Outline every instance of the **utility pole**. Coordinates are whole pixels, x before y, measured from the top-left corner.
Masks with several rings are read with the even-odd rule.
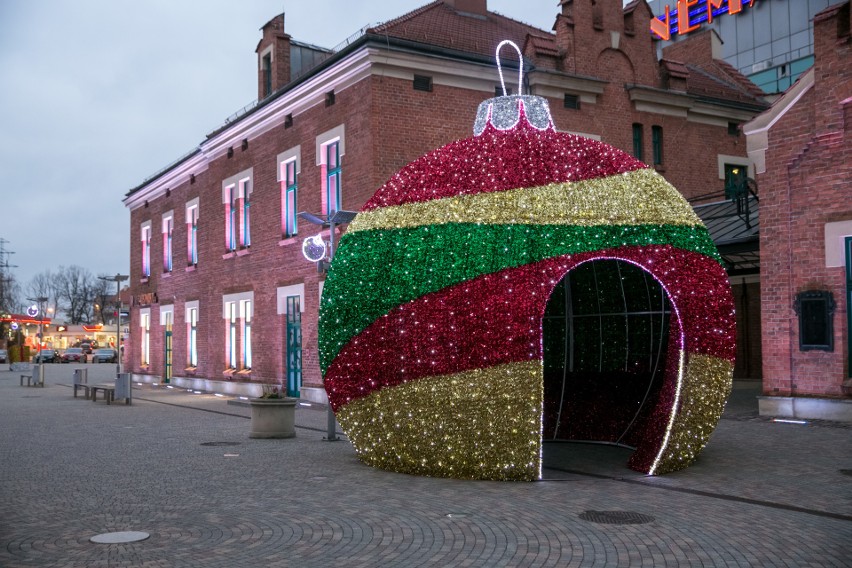
[[[10,304],[12,300],[12,285],[13,279],[9,273],[9,269],[14,268],[18,266],[9,264],[9,256],[15,252],[7,250],[6,245],[10,242],[4,238],[0,238],[0,311],[12,311],[14,308]]]

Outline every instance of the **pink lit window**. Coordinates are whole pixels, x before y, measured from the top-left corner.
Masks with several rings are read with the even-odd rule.
[[[142,259],[142,278],[148,278],[151,274],[151,229],[150,222],[143,225],[141,231]]]
[[[172,272],[173,262],[172,250],[173,236],[173,217],[168,217],[163,220],[163,268],[164,272]]]
[[[187,264],[190,266],[197,265],[198,261],[198,221],[199,217],[198,210],[198,205],[195,204],[188,207],[186,216],[187,234]]]

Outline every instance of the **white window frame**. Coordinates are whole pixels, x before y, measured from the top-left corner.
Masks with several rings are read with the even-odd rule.
[[[278,287],[276,291],[276,311],[277,315],[286,315],[287,311],[287,298],[290,296],[299,296],[300,302],[300,311],[304,313],[305,297],[305,292],[304,294],[305,285],[301,283],[287,286]]]
[[[198,259],[198,224],[200,217],[199,197],[197,197],[192,200],[188,201],[185,208],[187,232],[187,265],[192,266],[197,265]],[[195,231],[192,230],[195,226]]]
[[[163,271],[168,273],[173,271],[173,249],[174,227],[174,214],[173,209],[162,215],[163,254]]]
[[[150,365],[150,338],[151,312],[150,308],[141,308],[139,312],[140,318],[140,336],[141,340],[140,347],[140,361],[142,366],[146,367]]]
[[[243,248],[249,247],[251,243],[250,234],[250,202],[249,197],[253,191],[253,168],[249,168],[222,181],[222,202],[225,207],[225,225],[226,251],[230,252]],[[234,206],[238,210],[233,213]],[[233,240],[230,238],[233,232]]]
[[[148,279],[151,275],[151,251],[152,229],[152,222],[149,220],[142,223],[140,229],[140,237],[142,245],[142,265],[141,269],[142,275],[142,279]]]
[[[188,367],[197,367],[198,361],[198,343],[197,339],[198,329],[198,324],[200,320],[199,300],[185,302],[185,320],[187,328],[187,349],[186,358]],[[193,324],[196,326],[193,331]]]
[[[226,361],[227,369],[248,370],[252,362],[251,343],[251,335],[246,336],[246,332],[250,333],[250,325],[253,318],[254,304],[254,291],[223,295],[223,306],[222,317],[226,324]],[[243,339],[243,350],[237,350],[236,346],[237,332]]]
[[[342,159],[345,153],[345,125],[341,124],[315,137],[316,151],[316,165],[320,166],[321,170],[321,201],[323,214],[328,214],[327,189],[327,155],[326,148],[332,143],[339,142],[338,155],[339,164],[342,164]],[[343,197],[342,184],[339,190],[340,196],[338,206],[342,206]]]
[[[301,145],[298,145],[293,148],[281,153],[277,157],[277,180],[280,185],[281,211],[281,233],[284,238],[288,238],[294,236],[298,233],[298,219],[297,214],[299,189],[298,180],[301,173]],[[289,226],[288,204],[288,200],[286,168],[290,163],[294,163],[295,181],[295,188],[294,207],[292,212],[293,232],[288,231]]]

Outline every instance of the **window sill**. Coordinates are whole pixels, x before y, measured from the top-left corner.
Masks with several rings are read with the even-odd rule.
[[[297,237],[298,236],[294,235],[293,236],[281,239],[278,244],[280,246],[286,246],[294,243],[297,241]]]
[[[235,251],[231,251],[226,253],[222,256],[223,259],[227,259],[234,258],[236,255]]]
[[[148,283],[149,279],[148,277],[144,277],[140,279],[140,283],[143,284]]]
[[[165,272],[162,274],[162,278],[170,278],[172,274],[171,274],[170,270],[169,272]]]
[[[197,367],[188,367],[183,370],[185,374],[194,376],[197,370]]]
[[[237,251],[236,252],[236,256],[241,257],[250,254],[250,249],[248,248],[244,248]]]
[[[665,167],[661,164],[654,164],[653,168],[654,166],[655,171],[660,172],[665,172]]]
[[[197,265],[188,265],[185,269],[186,272],[193,272],[197,269]]]

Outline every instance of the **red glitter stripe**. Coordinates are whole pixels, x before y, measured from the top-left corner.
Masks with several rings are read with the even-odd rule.
[[[687,351],[733,360],[735,355],[734,306],[727,277],[719,263],[706,256],[669,246],[628,247],[557,257],[521,267],[482,276],[428,295],[398,307],[372,324],[345,346],[332,363],[325,376],[326,389],[334,409],[376,390],[428,376],[445,375],[507,363],[541,359],[541,320],[548,300],[555,286],[570,269],[585,261],[603,258],[625,260],[641,266],[658,279],[666,289],[681,318]]]
[[[479,136],[456,141],[425,155],[403,168],[381,187],[363,207],[364,211],[461,195],[470,195],[565,182],[573,182],[604,177],[645,168],[646,164],[621,151],[600,142],[576,135],[549,130],[538,130],[523,121],[516,127],[505,132],[490,128]]]

